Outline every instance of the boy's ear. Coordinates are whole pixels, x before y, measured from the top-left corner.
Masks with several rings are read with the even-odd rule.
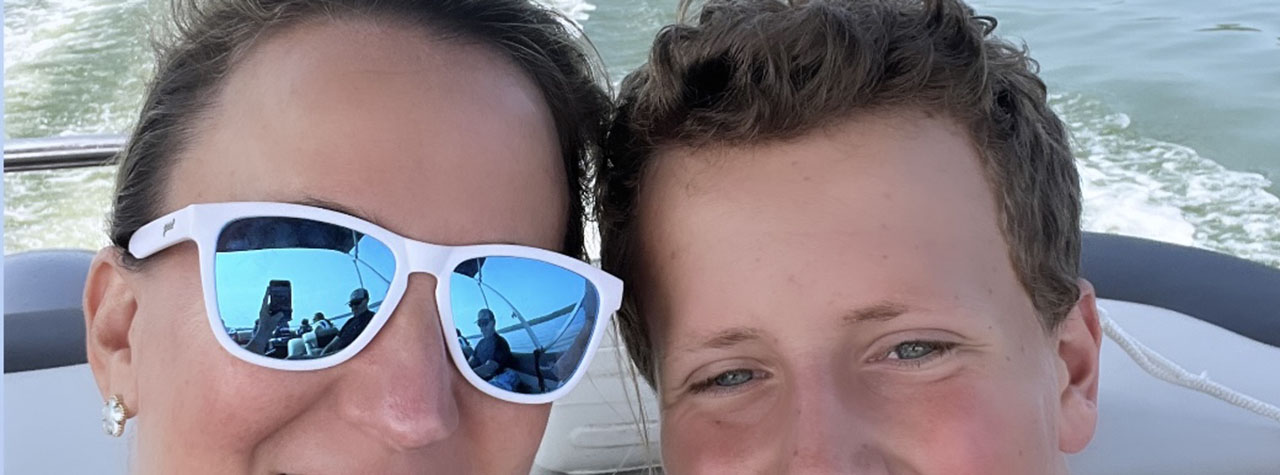
[[[1102,335],[1097,307],[1095,290],[1087,280],[1078,279],[1080,297],[1058,329],[1056,335],[1058,358],[1058,375],[1060,402],[1058,426],[1059,436],[1059,449],[1067,454],[1082,451],[1094,435],[1097,422],[1097,399],[1099,375],[1099,355]]]
[[[130,335],[138,306],[134,287],[137,281],[135,272],[123,267],[119,250],[110,246],[101,250],[94,258],[87,277],[83,302],[86,330],[86,356],[104,401],[112,395],[119,395],[129,411],[130,417],[139,410],[136,387],[136,376],[132,362],[132,352]]]

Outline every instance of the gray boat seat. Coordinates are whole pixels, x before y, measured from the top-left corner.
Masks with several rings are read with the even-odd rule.
[[[4,474],[78,474],[125,475],[129,473],[127,464],[133,429],[129,428],[124,437],[114,438],[104,434],[101,421],[102,401],[88,363],[66,366],[10,373],[4,375]]]
[[[1193,373],[1205,372],[1212,380],[1271,404],[1280,404],[1280,291],[1280,269],[1220,253],[1132,237],[1106,234],[1084,233],[1083,273],[1094,285],[1101,299],[1099,306],[1130,335]],[[1280,424],[1207,395],[1161,381],[1145,372],[1109,338],[1103,341],[1099,395],[1099,426],[1088,449],[1070,459],[1074,474],[1247,474],[1280,473]]]
[[[1280,474],[1280,423],[1227,403],[1206,394],[1170,384],[1145,372],[1114,342],[1104,336],[1100,364],[1098,423],[1093,439],[1085,450],[1068,458],[1073,475],[1127,475]],[[1130,335],[1195,375],[1204,372],[1214,381],[1271,404],[1280,404],[1280,347],[1267,345],[1185,314],[1150,305],[1112,300],[1099,300],[1099,307]]]
[[[85,279],[94,253],[86,250],[38,250],[5,256],[4,269],[4,373],[9,373],[59,367],[85,363],[85,323],[81,308]]]
[[[1244,259],[1211,251],[1127,236],[1085,232],[1082,263],[1084,276],[1093,283],[1100,297],[1157,306],[1191,316],[1260,342],[1280,348],[1280,269]]]

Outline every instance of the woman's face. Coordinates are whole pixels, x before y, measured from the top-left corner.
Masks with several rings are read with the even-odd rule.
[[[431,39],[423,31],[367,21],[327,22],[303,25],[274,34],[241,59],[171,175],[161,212],[201,202],[260,201],[319,203],[340,208],[410,238],[439,244],[512,243],[560,251],[568,209],[565,173],[549,111],[533,82],[497,53],[483,47]],[[136,417],[129,422],[137,433],[135,468],[142,473],[282,473],[331,474],[370,473],[527,473],[542,435],[550,406],[505,403],[482,393],[464,381],[448,358],[434,298],[435,279],[425,273],[412,275],[402,301],[375,339],[351,360],[327,370],[288,373],[252,365],[229,354],[213,339],[206,316],[194,243],[185,243],[149,259],[141,271],[120,270],[101,257],[90,279],[90,354],[103,394],[122,394]]]
[[[1084,296],[1059,331],[1047,335],[1014,271],[998,225],[993,198],[966,133],[945,120],[906,114],[864,117],[790,142],[730,150],[670,150],[654,164],[639,202],[645,291],[640,295],[653,336],[662,417],[663,458],[669,473],[1064,474],[1063,452],[1079,451],[1092,436],[1099,334],[1089,286],[1082,282]]]

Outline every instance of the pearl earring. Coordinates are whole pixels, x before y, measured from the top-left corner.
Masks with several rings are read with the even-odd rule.
[[[126,420],[128,418],[127,409],[118,395],[112,395],[105,403],[102,411],[103,417],[103,429],[109,435],[115,437],[119,437],[123,434]]]

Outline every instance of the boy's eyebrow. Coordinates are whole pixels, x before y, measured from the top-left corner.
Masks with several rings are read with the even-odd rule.
[[[759,329],[748,327],[733,327],[712,333],[708,338],[698,340],[698,342],[684,347],[682,352],[689,352],[707,349],[721,349],[731,347],[741,343],[761,339],[762,333]],[[842,318],[843,324],[848,325],[866,322],[881,322],[890,320],[911,310],[911,307],[899,302],[889,301],[883,301],[871,305],[852,310]]]
[[[883,301],[853,310],[843,317],[843,324],[850,325],[867,322],[882,322],[890,320],[909,311],[910,307],[902,303],[893,301]]]
[[[748,327],[733,327],[713,333],[708,338],[700,340],[699,342],[685,347],[683,351],[688,352],[706,349],[719,349],[731,347],[740,343],[759,339],[761,335],[761,331],[757,329]]]

